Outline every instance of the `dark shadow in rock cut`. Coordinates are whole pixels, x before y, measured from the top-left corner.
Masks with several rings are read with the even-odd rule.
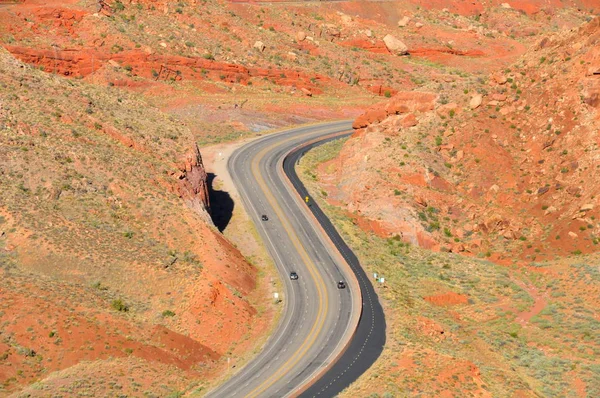
[[[210,208],[210,215],[213,222],[220,232],[223,232],[226,228],[231,220],[234,208],[234,202],[229,194],[225,191],[217,190],[213,187],[213,183],[216,176],[214,173],[207,173],[207,181],[209,194]]]

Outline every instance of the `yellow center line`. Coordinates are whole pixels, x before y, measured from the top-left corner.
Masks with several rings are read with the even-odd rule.
[[[316,339],[320,334],[324,324],[329,305],[328,296],[324,294],[325,290],[324,282],[315,265],[301,243],[290,222],[279,205],[272,197],[267,187],[266,183],[259,172],[259,164],[267,152],[280,145],[298,138],[297,136],[272,145],[262,150],[252,161],[252,173],[271,206],[281,221],[282,225],[300,256],[305,263],[317,287],[318,297],[318,309],[317,318],[304,342],[292,356],[273,374],[248,394],[247,397],[256,397],[282,378],[294,366],[299,362],[307,351],[313,346]]]

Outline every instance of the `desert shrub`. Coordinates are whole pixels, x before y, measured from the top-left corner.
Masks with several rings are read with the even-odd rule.
[[[128,312],[129,310],[129,306],[126,304],[120,299],[116,299],[111,302],[111,307],[115,310],[121,312]]]

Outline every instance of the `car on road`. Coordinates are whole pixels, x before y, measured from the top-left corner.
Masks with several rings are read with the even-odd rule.
[[[290,271],[290,279],[293,280],[298,280],[298,275],[297,273],[292,271],[291,273]]]
[[[345,289],[346,287],[346,285],[344,281],[339,281],[337,284],[338,289]]]
[[[268,219],[269,219],[267,215],[263,214],[261,217],[262,221],[268,221]]]

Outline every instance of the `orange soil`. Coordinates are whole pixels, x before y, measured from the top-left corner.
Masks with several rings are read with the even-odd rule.
[[[468,297],[465,295],[452,292],[431,296],[424,297],[424,300],[432,304],[440,306],[446,306],[462,304],[466,304],[468,301]]]
[[[26,282],[22,280],[15,280],[3,272],[4,283],[19,283],[17,292],[10,284],[0,292],[2,317],[5,321],[3,331],[14,343],[34,351],[30,358],[4,346],[0,351],[8,354],[8,361],[3,361],[0,365],[0,379],[6,380],[19,374],[32,382],[42,376],[45,372],[65,369],[82,361],[91,361],[122,357],[132,355],[148,361],[155,361],[187,371],[193,371],[196,364],[215,361],[219,357],[217,353],[189,337],[179,334],[159,325],[134,325],[119,316],[99,313],[97,309],[84,306],[71,306],[68,301],[62,301],[72,295],[82,296],[99,306],[104,306],[84,292],[65,286],[61,292],[46,290],[43,286]],[[44,359],[35,362],[36,357]],[[36,336],[35,340],[31,341],[31,336]]]

